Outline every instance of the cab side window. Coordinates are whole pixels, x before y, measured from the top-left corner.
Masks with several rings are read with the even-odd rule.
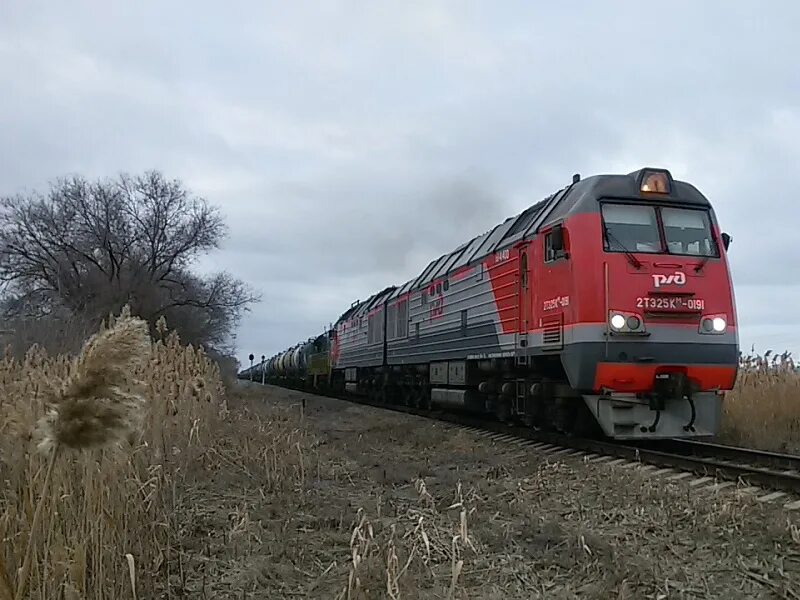
[[[553,262],[561,258],[567,257],[564,246],[563,228],[559,225],[546,233],[544,239],[544,262],[547,263]]]

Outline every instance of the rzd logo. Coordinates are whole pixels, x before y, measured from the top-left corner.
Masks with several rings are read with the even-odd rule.
[[[677,270],[675,273],[669,275],[657,274],[653,274],[654,287],[658,288],[664,285],[668,285],[672,284],[682,286],[686,283],[686,273]]]

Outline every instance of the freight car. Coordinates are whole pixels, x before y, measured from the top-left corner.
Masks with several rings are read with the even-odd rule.
[[[734,294],[727,257],[731,237],[721,231],[710,201],[692,184],[674,179],[667,169],[645,168],[629,174],[596,175],[582,180],[577,174],[568,186],[436,259],[413,279],[384,289],[349,307],[326,333],[252,368],[264,370],[264,380],[281,385],[367,396],[383,402],[479,412],[490,418],[519,421],[533,427],[619,439],[691,437],[712,437],[718,432],[724,392],[732,388],[737,375],[739,351]]]

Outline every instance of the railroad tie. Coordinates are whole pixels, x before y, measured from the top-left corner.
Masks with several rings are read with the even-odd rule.
[[[690,482],[689,483],[690,486],[695,487],[713,480],[713,478],[708,476],[705,476]]]
[[[761,503],[769,502],[778,498],[785,496],[787,492],[776,491],[769,494],[760,497],[756,500]]]

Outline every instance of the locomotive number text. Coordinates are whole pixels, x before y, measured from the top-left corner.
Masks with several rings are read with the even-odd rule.
[[[565,307],[569,305],[570,296],[562,296],[551,299],[543,301],[543,310],[545,311],[554,309],[560,307]]]
[[[638,297],[636,300],[636,308],[654,309],[675,310],[705,310],[705,301],[702,299],[678,297],[660,297],[656,298],[646,297]]]

